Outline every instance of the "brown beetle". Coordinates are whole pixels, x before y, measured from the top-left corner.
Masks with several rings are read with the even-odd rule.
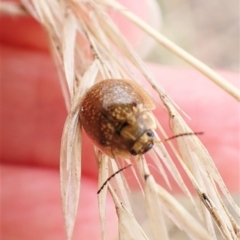
[[[99,149],[110,157],[129,157],[132,155],[144,154],[154,146],[154,134],[152,130],[156,128],[156,122],[152,110],[156,108],[152,101],[146,92],[135,82],[128,80],[107,79],[95,84],[85,95],[81,104],[80,117],[81,123],[87,134]]]

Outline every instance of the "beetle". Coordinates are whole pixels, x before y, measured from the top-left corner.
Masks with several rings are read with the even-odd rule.
[[[132,155],[134,156],[145,153],[153,147],[155,139],[153,130],[157,127],[155,118],[152,112],[155,108],[155,106],[148,94],[143,89],[140,85],[133,81],[120,79],[106,79],[93,85],[86,93],[80,105],[80,121],[85,131],[94,144],[104,153],[110,157],[120,157],[127,158]]]

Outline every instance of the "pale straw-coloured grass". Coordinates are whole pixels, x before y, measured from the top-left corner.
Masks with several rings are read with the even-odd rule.
[[[2,3],[0,8],[1,14],[21,15],[28,14],[41,23],[49,35],[50,47],[58,69],[60,82],[67,109],[69,113],[64,128],[62,137],[60,167],[62,203],[66,227],[67,239],[71,239],[77,211],[81,179],[81,124],[79,120],[79,104],[86,91],[97,81],[108,78],[123,78],[137,80],[136,71],[146,78],[157,93],[168,111],[173,134],[175,135],[192,131],[184,121],[178,109],[161,85],[147,69],[141,59],[124,37],[106,12],[109,7],[121,13],[132,21],[161,44],[196,68],[238,100],[240,100],[240,94],[238,90],[211,69],[181,49],[122,6],[118,2],[106,0],[96,0],[80,1],[68,0],[56,1],[22,0],[20,4],[8,3]],[[239,226],[230,214],[223,202],[218,189],[223,193],[235,211],[240,215],[239,208],[233,200],[208,152],[196,136],[177,137],[178,151],[169,140],[170,147],[191,181],[202,203],[200,210],[196,205],[178,170],[163,143],[156,144],[150,155],[158,170],[170,187],[169,181],[163,165],[167,168],[185,195],[189,197],[197,213],[203,220],[199,222],[168,192],[155,182],[144,156],[140,156],[135,159],[136,167],[131,167],[132,173],[142,185],[146,208],[152,232],[153,239],[170,239],[164,216],[168,217],[192,239],[216,239],[214,224],[218,226],[220,232],[225,239],[239,239],[240,235]],[[119,173],[106,185],[96,197],[98,197],[100,217],[102,229],[102,239],[107,239],[105,222],[106,196],[108,190],[115,204],[119,221],[119,239],[149,239],[135,218],[128,198],[129,188],[123,173]],[[118,171],[124,165],[129,164],[130,160],[111,159],[94,147],[96,157],[99,170],[99,189],[111,173]],[[158,122],[158,131],[163,138],[167,138],[165,131]]]

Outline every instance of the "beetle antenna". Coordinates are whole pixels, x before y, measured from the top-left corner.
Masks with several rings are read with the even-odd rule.
[[[107,180],[103,183],[101,187],[97,192],[97,194],[99,194],[108,182],[117,174],[131,166],[133,165],[131,164],[128,165],[120,169],[107,178]]]
[[[181,133],[170,137],[165,139],[162,141],[158,140],[154,140],[154,144],[158,144],[164,141],[168,141],[173,139],[176,138],[184,136],[200,135],[204,134],[204,132],[189,132],[187,133]]]
[[[168,141],[172,139],[184,136],[199,135],[201,135],[205,132],[191,132],[187,133],[181,133],[173,136],[166,139],[164,139],[164,141]]]

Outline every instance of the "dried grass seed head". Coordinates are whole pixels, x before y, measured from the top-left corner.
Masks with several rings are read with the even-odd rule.
[[[108,79],[94,85],[86,94],[81,104],[80,120],[87,134],[99,149],[110,157],[129,157],[133,155],[143,154],[153,147],[155,139],[152,129],[156,129],[156,122],[152,110],[156,107],[146,92],[138,84],[133,81],[128,80]]]

